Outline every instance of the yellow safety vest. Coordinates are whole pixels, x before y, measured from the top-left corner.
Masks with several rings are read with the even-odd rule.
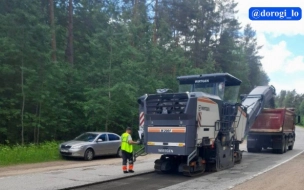
[[[130,134],[126,133],[123,133],[121,137],[122,140],[121,145],[121,150],[123,150],[129,153],[132,153],[133,152],[133,148],[132,144],[129,144],[128,139],[128,138]]]

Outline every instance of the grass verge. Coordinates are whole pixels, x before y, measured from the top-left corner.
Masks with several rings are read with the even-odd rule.
[[[9,146],[0,145],[0,167],[2,166],[6,166],[20,164],[31,163],[35,163],[51,161],[61,160],[61,157],[58,152],[58,147],[59,143],[57,142],[46,142],[38,145],[32,144],[31,144],[24,146],[19,145]]]
[[[21,164],[34,163],[38,163],[52,161],[62,160],[62,159],[58,151],[59,142],[47,142],[39,144],[40,145],[31,144],[24,146],[18,145],[10,146],[0,145],[0,167]],[[134,152],[138,151],[144,145],[133,145]]]

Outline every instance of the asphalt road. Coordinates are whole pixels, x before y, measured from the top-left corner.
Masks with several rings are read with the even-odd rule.
[[[285,154],[274,154],[269,150],[264,151],[261,153],[250,153],[244,152],[242,163],[236,165],[232,168],[219,172],[211,173],[207,173],[199,177],[191,178],[180,175],[170,174],[157,174],[153,173],[115,181],[79,188],[74,188],[80,190],[93,190],[97,189],[110,190],[122,189],[127,190],[134,190],[138,189],[143,190],[154,190],[158,189],[165,190],[183,190],[187,189],[192,190],[196,189],[215,190],[229,189],[235,186],[253,178],[254,177],[264,173],[290,160],[300,154],[304,151],[304,128],[296,127],[296,140],[294,150],[286,152]]]
[[[181,175],[175,174],[162,174],[150,173],[152,174],[147,174],[130,178],[127,178],[123,180],[108,182],[101,184],[94,185],[86,187],[78,188],[71,189],[74,190],[101,190],[99,189],[106,190],[115,190],[119,189],[128,190],[140,189],[147,190],[153,190],[162,188],[179,183],[183,181],[185,181],[193,179],[194,178],[189,178]]]

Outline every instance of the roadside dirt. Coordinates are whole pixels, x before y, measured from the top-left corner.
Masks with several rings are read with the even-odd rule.
[[[304,182],[304,153],[303,153],[290,161],[279,166],[271,170],[252,179],[233,188],[231,189],[234,190],[277,190],[281,189],[288,190],[303,190],[304,188],[303,186]]]
[[[97,158],[91,161],[86,161],[79,159],[72,159],[59,161],[49,162],[30,164],[15,165],[15,166],[0,167],[0,177],[12,176],[16,175],[33,173],[40,172],[44,172],[58,170],[76,168],[92,166],[100,165],[121,164],[122,161],[121,158],[109,157],[100,157],[102,158]],[[151,154],[151,155],[142,156],[137,158],[137,161],[141,161],[146,159],[157,158],[159,157],[159,155],[155,155]]]

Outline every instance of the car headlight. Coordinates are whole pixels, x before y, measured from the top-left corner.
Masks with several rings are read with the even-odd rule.
[[[73,149],[80,149],[84,146],[80,145],[74,145],[70,148]]]

